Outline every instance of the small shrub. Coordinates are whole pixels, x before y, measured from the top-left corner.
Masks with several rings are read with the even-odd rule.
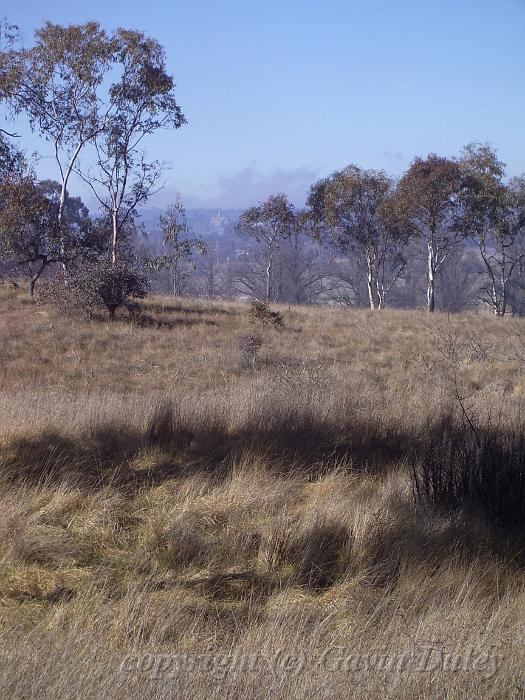
[[[241,342],[242,364],[243,368],[248,368],[254,370],[256,369],[258,356],[259,351],[263,344],[263,337],[257,334],[252,334],[242,337]]]
[[[249,313],[253,322],[260,322],[264,324],[269,324],[281,328],[284,326],[284,320],[282,314],[271,310],[268,303],[255,300],[251,304]]]
[[[37,292],[37,300],[40,304],[52,306],[58,310],[61,314],[66,315],[78,311],[78,307],[73,290],[68,284],[63,270],[59,270],[54,277],[42,281]]]
[[[71,310],[81,310],[87,318],[92,318],[95,308],[104,308],[108,311],[110,319],[113,320],[117,309],[121,307],[127,307],[131,313],[136,313],[137,306],[133,299],[144,298],[149,290],[149,283],[145,275],[122,263],[114,265],[105,260],[85,263],[72,274],[58,273],[55,278],[47,283],[39,296],[42,301],[53,305],[66,314]]]

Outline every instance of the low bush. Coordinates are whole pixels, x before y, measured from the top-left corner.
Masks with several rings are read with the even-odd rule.
[[[146,297],[149,287],[148,278],[134,268],[121,263],[114,265],[104,259],[93,262],[87,262],[82,265],[73,273],[66,274],[62,271],[44,285],[39,297],[42,302],[52,304],[64,313],[81,310],[86,317],[91,318],[96,308],[101,308],[108,311],[110,319],[114,319],[117,308],[126,307],[132,313],[137,310],[137,304],[132,300]]]
[[[242,359],[242,368],[255,370],[257,366],[258,353],[264,342],[262,336],[255,334],[251,334],[244,336],[241,340],[240,347]]]
[[[250,304],[250,316],[253,321],[260,322],[264,324],[269,324],[280,328],[284,327],[284,320],[282,315],[278,312],[271,310],[268,303],[255,300]]]

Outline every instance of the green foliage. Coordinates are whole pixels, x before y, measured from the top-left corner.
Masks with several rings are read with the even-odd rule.
[[[525,231],[525,180],[521,178],[514,178],[508,183],[504,182],[505,167],[490,147],[484,144],[474,143],[464,147],[460,164],[463,176],[461,196],[461,210],[456,222],[457,229],[476,244],[484,267],[484,283],[481,289],[480,300],[492,308],[497,315],[505,315],[510,284],[525,256],[520,239]]]
[[[121,263],[113,265],[107,260],[102,263],[90,264],[84,267],[76,277],[75,286],[82,297],[88,305],[102,307],[107,309],[112,320],[114,318],[115,312],[118,308],[126,305],[131,299],[144,298],[148,292],[149,286],[147,278],[136,270]]]
[[[318,182],[311,188],[308,200],[317,237],[326,239],[347,257],[355,257],[365,268],[368,281],[368,291],[371,308],[381,308],[385,303],[386,295],[403,273],[407,262],[400,248],[408,239],[407,230],[400,225],[393,206],[394,182],[384,171],[364,170],[354,164],[347,167]]]
[[[253,322],[259,322],[265,324],[269,324],[279,328],[284,327],[284,320],[282,314],[276,311],[271,310],[268,303],[256,300],[251,303],[249,314]]]
[[[258,242],[273,243],[277,244],[290,236],[295,226],[295,219],[293,206],[288,201],[284,193],[270,196],[267,201],[258,206],[249,208],[243,212],[236,229],[239,234],[251,236]]]
[[[89,210],[79,196],[72,196],[66,189],[63,206],[63,219],[68,226],[78,231],[85,231],[90,227],[92,223],[89,216]],[[57,213],[60,206],[61,188],[60,183],[53,180],[40,180],[39,186],[45,196],[54,203]]]
[[[406,216],[405,223],[409,224],[416,234],[424,234],[426,226],[434,232],[450,224],[451,215],[457,211],[459,201],[458,197],[462,186],[462,175],[460,165],[456,160],[431,154],[426,159],[415,158],[399,182],[396,194],[396,203]]]
[[[273,295],[273,261],[275,254],[284,240],[289,239],[297,229],[298,223],[295,211],[293,206],[284,194],[278,194],[269,197],[266,201],[258,206],[249,208],[243,212],[236,227],[237,233],[253,238],[263,250],[266,264],[266,302],[270,301]]]
[[[393,182],[383,171],[363,170],[354,165],[350,165],[342,170],[334,173],[328,178],[322,180],[312,187],[309,198],[309,203],[313,211],[315,220],[323,222],[332,232],[334,241],[340,249],[345,250],[356,245],[368,248],[377,245],[386,233],[395,233],[389,229],[388,207],[388,199],[393,190]]]
[[[134,268],[119,262],[115,265],[106,260],[99,260],[95,262],[86,262],[79,267],[73,275],[66,276],[63,272],[58,273],[53,280],[46,284],[39,296],[41,301],[52,304],[65,313],[81,310],[87,318],[91,318],[96,308],[102,308],[107,310],[111,321],[115,316],[116,309],[124,306],[131,308],[133,299],[145,298],[149,289],[149,283],[147,277]]]
[[[76,243],[75,238],[67,228],[59,224],[56,214],[57,210],[54,201],[47,196],[40,185],[30,176],[17,179],[8,179],[0,184],[0,257],[14,261],[19,269],[30,277],[30,293],[33,294],[34,287],[40,276],[49,265],[60,262],[65,262],[67,256]]]
[[[29,277],[31,296],[37,282],[46,269],[57,264],[68,266],[89,253],[94,245],[92,223],[89,218],[87,210],[80,198],[66,198],[66,210],[71,217],[66,223],[59,221],[58,212],[60,206],[59,197],[59,184],[51,181],[39,182],[34,180],[32,176],[13,177],[0,183],[0,257],[14,263],[18,269]]]
[[[0,180],[5,180],[14,176],[20,176],[25,168],[26,164],[25,159],[22,153],[12,142],[8,140],[7,135],[0,128]]]

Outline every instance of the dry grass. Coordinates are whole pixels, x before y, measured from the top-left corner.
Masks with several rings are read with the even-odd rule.
[[[446,507],[415,497],[412,470],[429,447],[429,436],[445,415],[461,413],[457,394],[480,430],[497,419],[500,429],[519,430],[525,391],[524,322],[483,316],[431,317],[418,313],[282,308],[284,329],[254,325],[243,305],[167,299],[148,300],[137,321],[88,322],[62,317],[3,289],[0,356],[0,484],[1,697],[113,697],[117,698],[218,697],[495,698],[524,697],[525,583],[522,528],[504,529],[473,500]],[[254,372],[243,361],[243,337],[256,332],[264,337]]]

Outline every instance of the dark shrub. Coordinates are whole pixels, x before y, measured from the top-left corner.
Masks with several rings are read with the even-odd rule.
[[[271,310],[268,303],[255,300],[250,304],[250,316],[253,321],[261,322],[265,324],[270,324],[280,328],[284,326],[284,320],[282,314]]]
[[[240,346],[242,357],[242,368],[249,369],[256,370],[258,354],[264,342],[262,336],[255,334],[245,335],[241,340]]]
[[[490,425],[484,428],[471,426],[465,422],[459,425],[449,416],[432,430],[432,436],[423,447],[421,457],[417,459],[413,472],[414,490],[417,498],[437,506],[449,509],[468,504],[481,509],[491,520],[504,527],[525,528],[525,434],[519,425],[513,427]]]
[[[107,309],[110,319],[114,318],[117,309],[125,306],[132,312],[136,310],[136,304],[131,300],[145,297],[149,288],[148,278],[134,268],[123,263],[112,264],[105,260],[84,263],[74,272],[66,275],[62,272],[58,273],[55,278],[47,283],[40,296],[42,301],[53,304],[63,312],[67,312],[71,309],[82,310],[87,317],[91,317],[96,308],[103,308]]]

